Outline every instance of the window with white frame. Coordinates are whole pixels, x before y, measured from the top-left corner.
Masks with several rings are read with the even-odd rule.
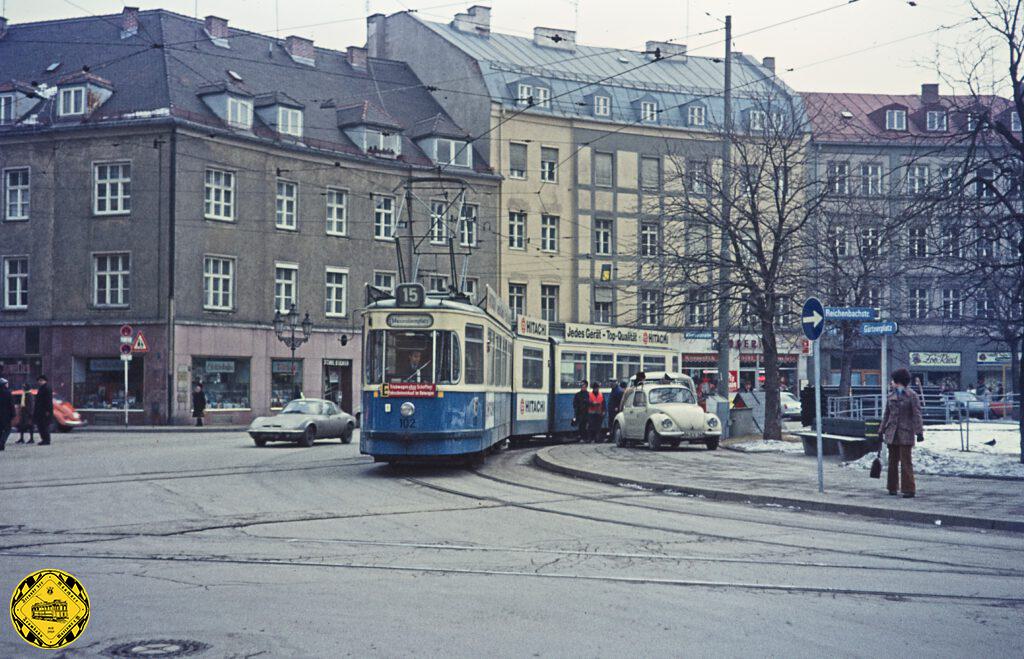
[[[401,154],[401,135],[397,133],[379,129],[367,127],[364,131],[364,150],[372,154],[376,154],[386,157],[394,157]]]
[[[472,148],[467,141],[438,138],[435,143],[435,161],[439,164],[468,168],[472,167]]]
[[[709,308],[707,296],[697,291],[691,291],[688,295],[688,300],[686,310],[686,322],[688,326],[695,327],[705,327],[708,323],[708,312]]]
[[[374,271],[373,287],[393,293],[395,287],[396,279],[396,273],[384,271]]]
[[[846,257],[849,253],[849,244],[847,227],[833,223],[828,225],[826,231],[829,243],[828,245],[835,257]]]
[[[612,324],[613,312],[614,289],[607,287],[596,287],[594,290],[594,300],[592,316],[592,322],[598,324]]]
[[[979,117],[978,113],[974,112],[966,112],[966,130],[969,132],[973,132],[976,128],[978,124]]]
[[[515,179],[526,179],[527,175],[527,162],[528,152],[526,144],[516,143],[509,143],[509,177]]]
[[[558,158],[558,150],[554,148],[541,147],[541,163],[540,177],[543,182],[556,182],[557,178]]]
[[[543,320],[550,322],[558,322],[558,312],[559,286],[555,285],[541,285],[541,316]]]
[[[303,131],[303,113],[301,109],[279,106],[277,119],[278,125],[278,133],[290,135],[297,137],[302,137]]]
[[[554,253],[558,252],[559,216],[545,214],[541,216],[541,251]]]
[[[476,247],[478,239],[478,219],[479,209],[477,205],[473,204],[463,204],[459,224],[459,238],[460,246],[465,247]]]
[[[534,87],[534,101],[536,106],[547,109],[551,107],[550,96],[550,91],[547,87]]]
[[[593,98],[593,115],[600,117],[606,117],[610,116],[611,98],[604,95],[595,95]]]
[[[982,198],[996,198],[995,181],[995,170],[988,168],[979,168],[976,175],[975,188],[977,197]]]
[[[14,121],[14,94],[0,94],[0,125],[12,124]]]
[[[68,116],[81,115],[85,113],[85,109],[86,90],[84,86],[62,88],[59,95],[58,112],[58,116]]]
[[[595,219],[594,224],[594,254],[600,256],[607,256],[612,255],[613,245],[613,236],[614,224],[612,219]]]
[[[645,190],[659,190],[661,186],[661,159],[654,157],[642,157],[640,160],[640,167],[639,172],[641,188]]]
[[[233,310],[235,261],[232,257],[214,256],[204,256],[204,308],[209,310],[228,311]]]
[[[883,292],[881,288],[875,287],[871,287],[865,290],[865,302],[866,306],[875,309],[880,309],[884,304]]]
[[[28,308],[28,256],[8,256],[3,258],[3,309],[8,310],[24,310]]]
[[[298,266],[293,264],[279,263],[275,263],[275,268],[274,309],[283,313],[287,313],[292,305],[297,305],[297,284]]]
[[[952,195],[958,193],[958,171],[956,167],[947,165],[940,168],[940,176],[941,190],[943,194]]]
[[[702,161],[695,160],[687,162],[687,178],[689,191],[697,195],[706,194],[707,190],[707,161]]]
[[[427,291],[434,293],[444,293],[448,291],[448,277],[444,275],[429,275],[427,278]]]
[[[526,245],[526,224],[527,216],[525,212],[517,211],[509,211],[509,217],[508,234],[509,248],[514,249],[525,249]]]
[[[340,189],[328,188],[325,195],[326,203],[326,233],[330,235],[341,236],[347,235],[347,219],[348,195],[347,191]]]
[[[877,163],[866,163],[861,166],[861,194],[867,196],[878,196],[883,194],[883,169],[881,164]]]
[[[373,195],[374,207],[374,235],[375,239],[386,240],[393,240],[395,235],[396,223],[394,208],[394,198],[390,196],[378,195]]]
[[[860,252],[861,256],[870,258],[879,256],[882,251],[880,230],[876,227],[863,227],[860,231]]]
[[[275,227],[281,229],[296,230],[297,226],[297,183],[278,179],[276,193],[276,204]]]
[[[614,178],[614,163],[613,154],[599,152],[594,154],[593,160],[594,164],[594,185],[601,187],[612,187]]]
[[[658,120],[658,103],[651,101],[642,101],[640,105],[640,118],[642,122],[649,123],[656,123]]]
[[[247,130],[251,129],[252,123],[253,106],[251,101],[230,96],[227,98],[227,123],[232,127]]]
[[[471,302],[476,302],[479,288],[479,283],[477,278],[467,278],[465,281],[463,292],[469,297]]]
[[[346,298],[348,274],[348,269],[327,266],[325,273],[325,315],[329,317],[342,317],[346,315]]]
[[[946,320],[958,320],[962,318],[963,314],[963,295],[961,289],[955,288],[944,288],[942,291],[942,318]]]
[[[928,255],[928,243],[927,228],[920,226],[913,226],[909,228],[908,245],[908,254],[910,258],[926,258]]]
[[[706,110],[704,106],[699,104],[697,105],[690,105],[687,109],[687,124],[692,127],[703,127],[706,123]]]
[[[845,195],[849,194],[849,163],[845,162],[830,162],[827,166],[827,178],[828,192],[833,195]]]
[[[890,109],[886,111],[885,119],[886,123],[885,125],[887,130],[891,130],[902,131],[906,130],[906,110],[900,109]]]
[[[520,83],[517,90],[517,103],[521,105],[527,105],[531,102],[534,92],[532,85]]]
[[[928,289],[921,287],[911,287],[908,292],[908,314],[909,318],[918,320],[927,318],[929,307],[929,293]]]
[[[446,244],[448,239],[448,228],[446,220],[446,203],[442,201],[433,201],[431,204],[431,222],[429,232],[430,243],[435,244]]]
[[[510,308],[515,315],[524,315],[526,307],[526,284],[514,283],[509,283],[509,295],[508,302]]]
[[[920,195],[926,193],[929,185],[930,171],[928,165],[912,165],[908,167],[907,184],[908,194],[915,195]]]
[[[945,110],[929,110],[926,114],[926,129],[931,132],[943,132],[947,130],[947,114]]]
[[[235,174],[230,171],[210,168],[205,170],[204,197],[204,217],[208,219],[234,221],[234,196]]]
[[[978,293],[975,301],[976,309],[976,317],[984,319],[991,319],[996,317],[997,297],[995,291],[989,290],[985,290]]]
[[[963,230],[955,224],[950,223],[942,226],[941,230],[939,243],[940,253],[944,256],[958,258],[963,258],[966,250],[962,239]]]
[[[30,204],[30,167],[4,169],[3,174],[5,220],[13,221],[29,220]]]
[[[748,129],[752,131],[760,131],[765,129],[766,123],[766,113],[761,110],[750,110],[748,116]]]
[[[130,212],[131,208],[131,165],[127,163],[103,163],[94,165],[94,214],[99,215],[122,214]]]
[[[659,252],[659,226],[655,223],[642,223],[640,229],[640,255],[648,257],[657,256]]]
[[[639,296],[639,321],[641,325],[650,326],[658,326],[661,322],[661,295],[659,291],[655,290],[641,290]]]
[[[94,305],[98,307],[127,307],[130,303],[130,255],[126,253],[94,254],[94,275],[93,298]]]

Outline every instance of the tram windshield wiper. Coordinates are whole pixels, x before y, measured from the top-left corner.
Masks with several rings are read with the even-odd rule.
[[[431,361],[427,361],[422,365],[418,368],[403,381],[407,382],[411,382],[419,376],[420,371],[426,367],[431,364]]]

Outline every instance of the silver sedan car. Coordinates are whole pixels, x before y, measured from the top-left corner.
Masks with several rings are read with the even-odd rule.
[[[312,445],[317,439],[334,438],[340,439],[343,444],[351,443],[355,426],[355,420],[353,416],[339,409],[335,403],[320,399],[307,398],[290,401],[276,416],[258,417],[250,425],[248,432],[257,446],[263,447],[269,441],[285,441],[294,442],[307,447]]]

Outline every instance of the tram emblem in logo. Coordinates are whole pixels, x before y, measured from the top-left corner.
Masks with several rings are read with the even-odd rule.
[[[11,620],[16,632],[28,643],[41,649],[54,649],[63,647],[75,641],[84,631],[90,618],[90,607],[88,595],[80,582],[69,573],[54,569],[44,569],[31,574],[19,583],[12,594],[10,609]]]

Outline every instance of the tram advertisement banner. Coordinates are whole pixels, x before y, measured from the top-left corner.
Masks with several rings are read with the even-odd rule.
[[[565,323],[565,341],[588,343],[599,343],[606,344],[669,347],[670,343],[670,336],[668,332],[630,328],[621,328]]]
[[[395,383],[386,383],[381,386],[381,396],[386,397],[425,398],[432,398],[436,396],[436,385],[432,383],[411,383],[397,382]]]

